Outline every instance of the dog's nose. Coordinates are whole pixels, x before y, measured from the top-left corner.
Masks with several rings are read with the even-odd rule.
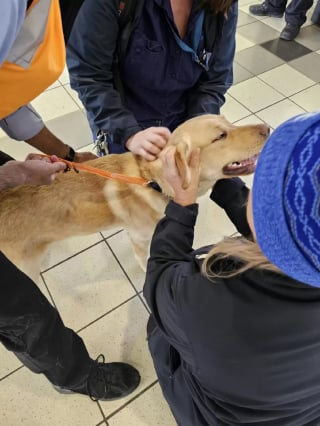
[[[259,126],[259,133],[260,135],[265,137],[269,136],[270,132],[270,127],[268,125],[262,124],[260,125]]]

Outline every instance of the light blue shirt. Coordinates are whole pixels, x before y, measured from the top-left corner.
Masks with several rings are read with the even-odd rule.
[[[6,58],[20,30],[26,14],[26,0],[0,0],[0,67]],[[42,129],[44,125],[40,117],[30,104],[20,108],[9,116],[4,119],[0,120],[0,127],[12,138],[18,140],[26,140],[34,136]]]
[[[26,11],[26,0],[1,0],[0,3],[0,66],[4,61],[8,54],[18,34],[24,19]]]

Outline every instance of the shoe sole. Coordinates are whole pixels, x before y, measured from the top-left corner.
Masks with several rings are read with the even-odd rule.
[[[282,18],[283,16],[283,14],[269,13],[256,13],[252,12],[249,10],[250,13],[255,16],[263,16],[267,17]]]

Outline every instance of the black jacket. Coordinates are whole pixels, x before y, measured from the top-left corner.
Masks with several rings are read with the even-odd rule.
[[[201,274],[202,254],[208,252],[208,247],[194,251],[192,247],[195,221],[197,216],[197,205],[182,207],[171,201],[166,210],[166,216],[159,222],[152,241],[144,292],[145,297],[152,312],[152,319],[149,325],[149,344],[161,386],[179,425],[183,426],[246,425],[278,426],[320,425],[320,290],[293,280],[284,275],[258,270],[251,270],[233,278],[210,281]],[[220,262],[217,267],[223,270],[230,267],[234,260],[228,259]],[[224,203],[225,210],[229,210],[228,203]]]

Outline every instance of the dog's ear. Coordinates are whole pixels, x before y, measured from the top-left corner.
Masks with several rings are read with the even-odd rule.
[[[188,163],[191,149],[190,151],[190,144],[188,139],[186,139],[182,141],[177,143],[176,148],[176,152],[175,157],[176,165],[182,180],[182,185],[183,189],[184,189],[188,188],[191,182],[191,175]]]

